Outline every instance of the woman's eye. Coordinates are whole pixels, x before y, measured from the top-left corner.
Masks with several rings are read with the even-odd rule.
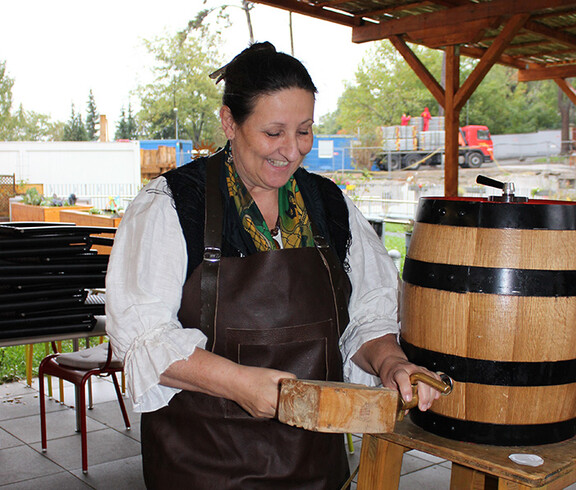
[[[281,134],[280,133],[266,132],[267,136],[272,137],[277,137]]]
[[[310,131],[308,130],[303,130],[298,133],[301,135],[306,135],[310,134]]]

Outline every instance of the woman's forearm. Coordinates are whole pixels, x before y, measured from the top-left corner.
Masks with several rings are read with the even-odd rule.
[[[194,352],[188,359],[175,362],[160,376],[160,383],[168,386],[185,390],[199,392],[218,397],[226,398],[236,402],[252,415],[256,417],[274,417],[277,410],[280,380],[284,378],[295,378],[293,374],[286,372],[270,369],[240,365],[223,357],[197,347]]]

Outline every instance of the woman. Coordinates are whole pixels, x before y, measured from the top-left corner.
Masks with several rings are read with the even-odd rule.
[[[369,223],[331,181],[299,168],[305,155],[311,150],[315,86],[301,63],[288,55],[278,53],[270,43],[251,45],[217,74],[225,83],[221,120],[229,145],[211,158],[203,158],[172,171],[150,183],[129,206],[117,234],[107,276],[107,327],[115,349],[125,360],[129,390],[142,419],[142,451],[146,485],[151,488],[339,488],[349,475],[342,435],[314,433],[280,424],[276,419],[279,381],[284,378],[347,380],[372,384],[379,378],[385,386],[398,388],[406,400],[411,400],[410,373],[425,370],[409,363],[397,343],[397,272]],[[430,387],[419,386],[419,409],[426,410],[438,395]]]

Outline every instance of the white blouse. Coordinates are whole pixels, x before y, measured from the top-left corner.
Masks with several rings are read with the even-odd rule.
[[[129,205],[117,231],[106,278],[107,303],[106,308],[107,330],[116,354],[124,360],[129,393],[137,412],[154,411],[166,405],[179,390],[159,384],[160,375],[175,361],[187,359],[197,347],[205,348],[206,336],[198,329],[184,329],[177,318],[183,286],[186,280],[187,258],[186,244],[172,198],[166,193],[167,183],[162,176],[148,184]],[[398,335],[398,272],[377,234],[350,199],[346,197],[352,238],[348,259],[350,267],[349,276],[352,286],[349,310],[350,322],[340,340],[340,348],[344,363],[344,380],[372,386],[379,384],[378,378],[364,371],[350,360],[364,342],[391,333]]]

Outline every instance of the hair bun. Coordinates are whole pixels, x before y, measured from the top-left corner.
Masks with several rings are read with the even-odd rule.
[[[261,51],[269,51],[273,53],[276,53],[277,51],[274,45],[268,41],[264,41],[266,42],[261,42],[252,44],[246,51],[258,52]]]

